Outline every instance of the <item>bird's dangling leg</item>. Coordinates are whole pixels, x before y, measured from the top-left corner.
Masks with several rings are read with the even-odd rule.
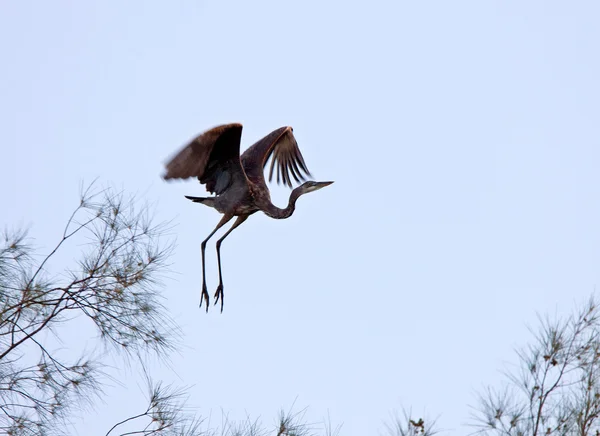
[[[203,302],[204,298],[206,298],[206,310],[208,313],[209,301],[209,296],[207,290],[206,282],[205,263],[205,248],[208,241],[219,229],[234,217],[231,215],[224,215],[215,228],[202,243],[201,246],[202,270],[202,291],[200,303],[199,307],[201,307]]]
[[[223,310],[224,298],[223,289],[223,285],[221,268],[220,249],[221,244],[224,239],[237,227],[241,224],[247,219],[249,215],[242,215],[238,216],[236,220],[230,229],[218,240],[216,244],[218,265],[219,277],[219,284],[215,293],[215,306],[218,302],[220,298],[221,301],[221,313]]]

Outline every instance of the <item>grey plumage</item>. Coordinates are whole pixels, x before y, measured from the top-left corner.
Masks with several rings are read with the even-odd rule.
[[[223,284],[221,271],[220,246],[223,240],[252,214],[260,210],[270,217],[278,219],[288,218],[294,212],[297,199],[302,195],[320,189],[333,183],[308,181],[293,190],[286,208],[282,209],[272,204],[264,175],[264,170],[270,158],[269,182],[276,171],[276,183],[282,182],[291,188],[293,179],[297,182],[304,181],[310,174],[296,141],[291,127],[280,127],[258,141],[240,155],[240,145],[242,124],[232,123],[215,127],[196,137],[171,158],[166,165],[165,180],[196,178],[205,185],[208,192],[215,193],[215,197],[185,197],[191,200],[214,208],[224,215],[216,227],[201,244],[203,281],[200,307],[205,297],[208,305],[209,299],[206,285],[205,272],[205,245],[215,232],[234,217],[238,217],[233,225],[216,243],[219,274],[219,284],[215,293],[215,304],[221,299],[221,312],[223,308]]]

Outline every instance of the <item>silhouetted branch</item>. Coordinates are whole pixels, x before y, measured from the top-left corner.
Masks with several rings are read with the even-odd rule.
[[[185,413],[187,396],[184,390],[175,388],[171,386],[163,387],[161,383],[154,385],[148,378],[149,388],[149,401],[146,410],[139,414],[132,416],[121,421],[114,425],[106,434],[106,436],[114,435],[119,427],[123,427],[127,424],[134,424],[138,428],[143,426],[142,430],[131,430],[118,434],[122,435],[178,435],[195,436],[204,434],[200,427],[203,421],[199,419],[188,417]]]
[[[334,428],[331,424],[330,420],[325,420],[322,427],[306,421],[306,415],[307,409],[303,409],[297,412],[287,411],[281,411],[275,427],[270,429],[266,427],[257,419],[252,419],[249,417],[240,421],[230,421],[227,415],[223,415],[223,422],[220,428],[206,430],[207,434],[225,436],[266,436],[270,435],[277,436],[308,436],[324,434],[328,436],[338,436],[340,431],[341,425]]]
[[[598,420],[600,413],[600,386],[598,382],[600,375],[600,326],[599,309],[592,298],[578,313],[564,321],[552,321],[540,318],[541,326],[532,345],[518,351],[520,372],[507,374],[509,384],[501,391],[489,389],[479,396],[479,407],[473,415],[477,431],[484,434],[493,433],[510,436],[573,435],[588,436],[600,431]]]
[[[392,417],[392,421],[390,423],[386,423],[386,428],[388,436],[432,436],[439,432],[436,428],[436,420],[417,418],[412,417],[412,411],[403,410],[402,417],[397,414]]]
[[[147,207],[138,207],[135,200],[107,189],[95,191],[91,187],[82,192],[80,203],[68,220],[59,241],[41,261],[35,263],[33,249],[27,242],[26,232],[5,232],[0,249],[0,430],[10,434],[48,434],[76,406],[84,405],[101,392],[100,359],[89,357],[82,357],[73,361],[66,360],[47,347],[46,341],[39,338],[41,332],[53,332],[70,319],[67,314],[83,314],[97,329],[103,342],[127,356],[144,354],[150,352],[163,356],[175,348],[178,330],[161,303],[161,276],[166,272],[173,243],[162,241],[168,230],[167,223],[153,224]],[[46,269],[52,258],[70,244],[71,240],[86,242],[75,267],[60,276],[51,276]],[[155,413],[163,406],[155,403],[151,413]],[[171,397],[156,397],[166,401]]]

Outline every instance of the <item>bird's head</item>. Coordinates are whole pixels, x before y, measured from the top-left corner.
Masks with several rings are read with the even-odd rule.
[[[335,182],[332,181],[324,182],[307,181],[301,185],[297,188],[295,188],[299,191],[298,194],[302,195],[307,193],[316,191],[330,185]]]

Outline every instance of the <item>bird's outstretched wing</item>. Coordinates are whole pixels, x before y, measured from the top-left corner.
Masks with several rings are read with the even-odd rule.
[[[305,175],[310,177],[310,173],[308,170],[293,134],[293,129],[288,126],[282,127],[270,133],[255,143],[242,154],[241,159],[244,170],[248,178],[256,183],[265,183],[264,174],[264,169],[269,159],[272,158],[269,173],[269,181],[272,180],[275,167],[277,171],[277,182],[279,185],[280,181],[292,188],[292,177],[298,182],[306,180]]]
[[[218,195],[222,193],[230,186],[236,175],[243,174],[239,152],[242,126],[239,122],[215,127],[203,133],[186,145],[166,163],[166,171],[163,176],[164,180],[175,179],[186,179],[192,177],[197,177],[201,184],[205,184],[207,191],[212,192]]]

